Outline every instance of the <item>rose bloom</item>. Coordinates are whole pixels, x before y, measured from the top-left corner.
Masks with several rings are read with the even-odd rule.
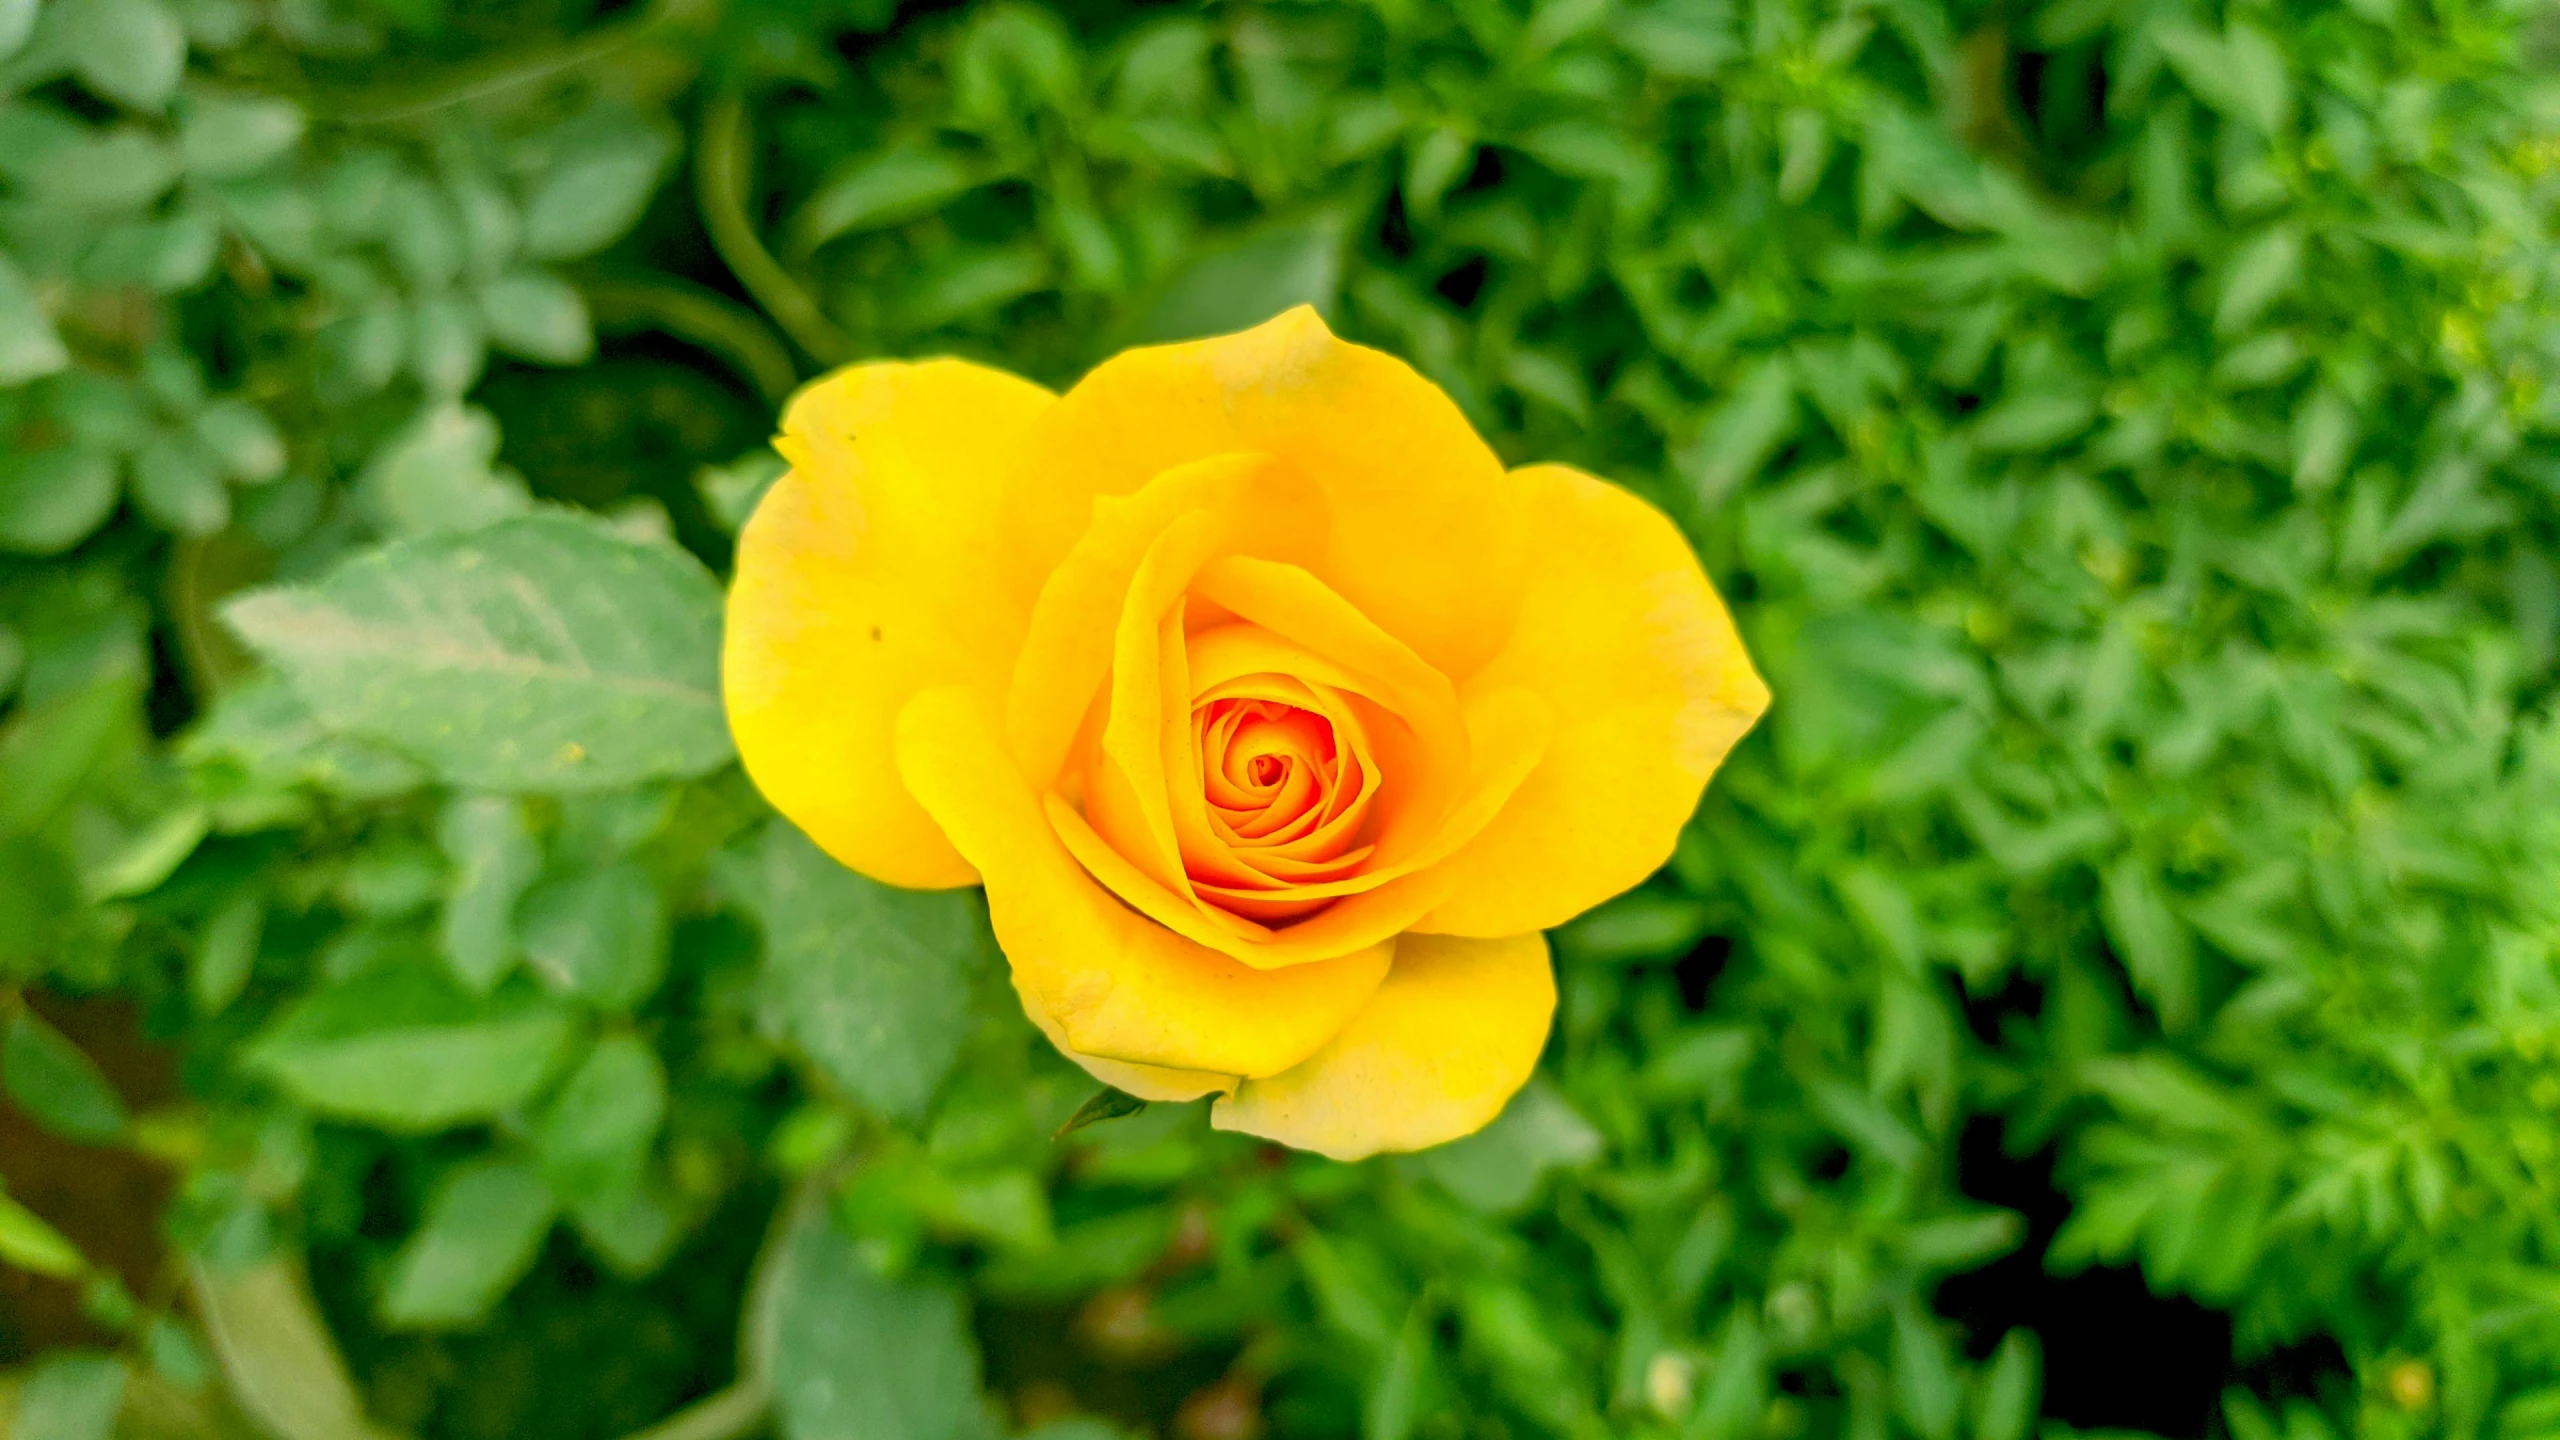
[[[1340,341],[1303,307],[1237,336],[1123,352],[1063,393],[958,360],[853,365],[809,386],[788,406],[778,447],[790,463],[740,535],[724,652],[727,709],[745,769],[778,809],[841,862],[886,884],[924,889],[982,884],[1024,1010],[1061,1050],[1102,1081],[1152,1101],[1219,1095],[1212,1123],[1342,1158],[1428,1146],[1478,1130],[1528,1078],[1544,1045],[1556,997],[1544,930],[1641,881],[1668,857],[1708,778],[1769,699],[1719,599],[1675,526],[1627,492],[1560,465],[1506,469],[1443,393],[1392,356]]]

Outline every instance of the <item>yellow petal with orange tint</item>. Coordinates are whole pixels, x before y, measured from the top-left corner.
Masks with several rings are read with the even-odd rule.
[[[1308,567],[1354,607],[1452,677],[1468,673],[1497,650],[1517,608],[1521,569],[1532,540],[1514,481],[1447,396],[1400,359],[1336,339],[1312,309],[1302,306],[1244,333],[1190,343],[1134,349],[1106,361],[1073,387],[1036,429],[1029,459],[1006,506],[1008,546],[1022,574],[1045,577],[1084,535],[1095,497],[1131,494],[1171,467],[1225,452],[1252,451],[1274,456],[1319,487],[1327,498],[1333,522],[1322,553]]]
[[[961,686],[920,694],[902,712],[896,733],[900,772],[912,792],[984,878],[996,936],[1017,980],[1077,1054],[1143,1065],[1240,1076],[1271,1075],[1313,1054],[1364,1006],[1387,969],[1391,943],[1284,970],[1256,970],[1177,935],[1118,902],[1075,862],[1049,827],[1035,795],[1000,740],[993,702]]]
[[[1459,935],[1498,936],[1551,927],[1640,882],[1668,858],[1709,777],[1767,706],[1769,696],[1723,606],[1684,539],[1668,519],[1624,490],[1563,466],[1535,466],[1519,470],[1539,542],[1517,625],[1503,651],[1466,682],[1470,697],[1502,687],[1526,687],[1552,704],[1552,732],[1543,758],[1481,835],[1448,863],[1460,877],[1455,891],[1418,928]]]
[[[1213,1108],[1211,1124],[1349,1161],[1384,1151],[1412,1151],[1471,1134],[1494,1118],[1533,1072],[1549,1031],[1556,995],[1545,938],[1534,933],[1496,939],[1409,935],[1398,941],[1394,966],[1365,1009],[1324,1049],[1293,1070],[1266,1078],[1249,1078]]]
[[[1285,558],[1310,554],[1321,543],[1327,516],[1321,492],[1265,454],[1220,452],[1171,466],[1125,497],[1084,497],[1077,536],[1039,575],[1030,626],[1006,704],[1007,734],[1028,779],[1039,789],[1055,784],[1095,695],[1111,672],[1118,632],[1135,576],[1169,530],[1188,523],[1213,535],[1208,554],[1243,548],[1260,555]]]
[[[895,770],[895,717],[916,692],[955,682],[1002,694],[1029,618],[993,551],[1004,475],[1012,469],[1031,421],[1054,401],[1048,391],[1002,372],[948,360],[851,366],[810,385],[790,404],[777,445],[793,468],[769,491],[740,536],[724,639],[723,680],[729,719],[745,769],[770,801],[836,859],[881,881],[912,888],[971,884],[976,874],[908,793]]]

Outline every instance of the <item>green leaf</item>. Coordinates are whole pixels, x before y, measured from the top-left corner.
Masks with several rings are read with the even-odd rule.
[[[1971,1434],[1974,1440],[2026,1440],[2037,1417],[2039,1405],[2039,1356],[2034,1334],[2024,1329],[2011,1329],[2004,1335],[1993,1356],[1988,1373],[1983,1378],[1975,1406]]]
[[[1138,323],[1132,339],[1141,343],[1189,339],[1244,330],[1302,304],[1331,314],[1341,289],[1344,236],[1340,224],[1323,221],[1277,228],[1229,246],[1202,251],[1171,276]]]
[[[1994,453],[2029,453],[2050,450],[2084,432],[2098,417],[2094,398],[2083,393],[2049,392],[2010,395],[1983,411],[1973,424],[1972,439],[1979,448]]]
[[[129,676],[108,674],[79,689],[39,703],[25,703],[0,726],[0,834],[32,832],[43,828],[57,815],[122,737],[131,737],[136,720],[137,683]]]
[[[435,294],[421,299],[411,308],[408,369],[431,399],[442,401],[459,397],[477,381],[484,370],[489,336],[478,308],[460,297]]]
[[[77,1279],[88,1271],[87,1262],[78,1249],[52,1226],[4,1193],[0,1193],[0,1260],[35,1274],[66,1280]]]
[[[1147,1108],[1148,1102],[1107,1085],[1088,1099],[1054,1132],[1053,1139],[1059,1139],[1070,1133],[1098,1124],[1140,1113]]]
[[[41,0],[0,0],[0,61],[13,55],[26,44],[34,29]]]
[[[1508,1214],[1528,1205],[1548,1172],[1585,1166],[1602,1155],[1604,1138],[1567,1100],[1541,1079],[1533,1078],[1483,1130],[1414,1156],[1415,1167],[1472,1208],[1490,1214]]]
[[[257,591],[228,603],[223,616],[254,650],[284,673],[298,696],[331,730],[377,741],[415,756],[455,786],[485,790],[588,790],[705,773],[733,756],[719,694],[720,597],[716,584],[695,560],[668,547],[623,539],[595,521],[560,514],[508,520],[472,534],[405,541],[352,561],[312,587]]]
[[[194,288],[210,274],[218,252],[221,233],[213,215],[201,209],[184,209],[164,219],[129,221],[104,231],[82,260],[79,273],[83,281],[93,286],[137,286],[156,294],[173,294]]]
[[[600,1041],[555,1097],[538,1131],[541,1165],[553,1191],[573,1204],[635,1189],[667,1107],[667,1077],[654,1049],[634,1036],[617,1034]]]
[[[603,249],[627,231],[644,210],[675,150],[666,132],[625,110],[605,106],[567,124],[554,133],[552,162],[526,204],[523,240],[525,252],[536,259],[573,259]]]
[[[956,1440],[975,1431],[980,1366],[957,1291],[939,1281],[885,1281],[866,1265],[823,1207],[811,1206],[800,1216],[775,1262],[773,1407],[782,1440]]]
[[[1945,1341],[1931,1320],[1915,1307],[1906,1305],[1895,1310],[1892,1351],[1892,1377],[1895,1396],[1903,1416],[1924,1440],[1950,1440],[1955,1431],[1960,1395],[1954,1363]]]
[[[0,172],[24,187],[30,198],[71,211],[108,215],[133,211],[156,199],[179,178],[180,164],[175,147],[154,133],[132,125],[95,129],[50,110],[21,105],[0,107]]]
[[[181,100],[179,110],[179,151],[187,173],[206,180],[230,180],[253,174],[287,155],[301,142],[306,130],[305,116],[293,102],[274,96],[192,89]]]
[[[209,450],[232,479],[254,484],[274,479],[283,473],[289,456],[282,436],[264,412],[243,400],[216,400],[197,413],[191,425],[196,440]]]
[[[368,1419],[345,1363],[310,1294],[298,1256],[269,1259],[242,1269],[217,1269],[199,1258],[188,1265],[190,1292],[224,1376],[228,1396],[263,1432],[277,1440],[397,1440]]]
[[[262,674],[226,690],[212,712],[182,744],[181,755],[216,782],[279,787],[306,785],[333,794],[370,799],[408,792],[425,783],[425,777],[413,763],[377,745],[327,733],[280,679]]]
[[[1370,1381],[1363,1404],[1361,1432],[1362,1440],[1409,1440],[1423,1415],[1432,1366],[1432,1324],[1428,1304],[1418,1300],[1410,1309],[1385,1358]]]
[[[647,1277],[663,1265],[684,1235],[684,1220],[674,1200],[658,1186],[645,1180],[625,1190],[603,1193],[570,1203],[570,1218],[582,1241],[616,1273],[631,1279]]]
[[[2298,284],[2303,260],[2303,238],[2299,231],[2288,226],[2276,226],[2243,243],[2233,253],[2224,270],[2213,318],[2214,329],[2225,336],[2240,333],[2249,328],[2273,302]]]
[[[788,225],[792,246],[803,256],[836,238],[863,230],[903,223],[938,210],[979,183],[975,168],[959,157],[931,146],[906,144],[855,161],[815,188]]]
[[[75,0],[66,7],[65,37],[76,73],[93,91],[134,108],[156,112],[166,104],[183,74],[187,50],[184,28],[161,0]]]
[[[1758,1431],[1768,1404],[1768,1345],[1750,1308],[1735,1307],[1730,1313],[1718,1354],[1686,1434],[1701,1440],[1739,1440]]]
[[[2127,854],[2110,866],[2102,876],[2101,909],[2109,936],[2122,958],[2134,988],[2151,1004],[2164,1030],[2181,1033],[2195,1021],[2198,993],[2195,953],[2190,932],[2172,911],[2149,867],[2138,857]]]
[[[1750,363],[1726,398],[1711,412],[1691,452],[1690,468],[1702,507],[1712,509],[1762,466],[1792,433],[1801,419],[1791,367],[1783,355],[1766,355]]]
[[[533,1164],[485,1157],[448,1171],[428,1200],[423,1221],[395,1258],[379,1304],[384,1323],[396,1329],[446,1329],[471,1325],[485,1316],[532,1265],[557,1214],[557,1202]]]
[[[85,874],[85,890],[94,901],[146,894],[164,883],[195,850],[209,832],[211,818],[204,806],[188,803],[164,811],[130,834],[124,843],[111,850]]]
[[[440,915],[439,934],[441,952],[458,980],[475,992],[486,993],[512,968],[519,954],[514,932],[515,906],[539,873],[542,860],[521,801],[508,796],[460,795],[447,802],[438,825],[438,843],[451,864],[451,878]]]
[[[575,1030],[571,1016],[527,985],[507,987],[485,1000],[468,994],[437,968],[393,959],[300,1000],[249,1044],[242,1061],[313,1110],[402,1131],[427,1131],[494,1117],[525,1102],[559,1064]]]
[[[664,976],[668,939],[664,902],[645,870],[628,862],[546,881],[525,896],[518,913],[518,937],[534,971],[553,989],[608,1011],[628,1010],[649,996]]]
[[[217,458],[190,435],[175,431],[154,441],[134,460],[133,497],[144,514],[160,527],[181,535],[207,535],[224,527],[230,519],[230,501]]]
[[[877,1109],[901,1118],[919,1118],[954,1061],[969,1026],[969,991],[993,957],[981,902],[969,891],[910,892],[882,885],[841,866],[787,823],[776,822],[766,831],[762,852],[762,911],[767,943],[767,978],[795,1041],[830,1078]]]
[[[0,386],[17,385],[67,367],[70,356],[59,336],[52,319],[35,294],[25,273],[5,250],[0,250]],[[5,533],[6,519],[0,517],[0,533]]]
[[[898,290],[892,307],[900,323],[915,329],[929,330],[1000,307],[1051,284],[1052,266],[1046,251],[1026,243],[997,246],[955,246],[908,278]]]
[[[2235,22],[2220,38],[2185,21],[2156,26],[2153,38],[2179,76],[2198,97],[2221,112],[2252,124],[2263,134],[2274,137],[2285,130],[2292,114],[2293,94],[2282,53],[2265,33],[2244,22]]]
[[[497,426],[485,410],[445,402],[430,406],[378,450],[356,482],[357,498],[380,528],[399,537],[474,530],[528,511],[532,500],[519,476],[495,464],[500,444]]]
[[[787,470],[787,462],[769,449],[750,452],[725,465],[706,466],[697,471],[693,483],[711,517],[727,532],[734,535],[744,524],[771,485]]]
[[[32,454],[0,453],[0,549],[39,555],[58,554],[94,533],[112,513],[118,497],[117,466],[112,456],[85,448],[61,447]]]
[[[584,297],[567,281],[546,271],[518,270],[493,281],[479,293],[478,304],[491,341],[501,349],[530,360],[553,365],[581,365],[593,357],[595,349],[593,326]]]
[[[1640,890],[1624,895],[1578,917],[1554,933],[1557,952],[1570,960],[1615,963],[1638,960],[1676,959],[1690,950],[1706,935],[1712,923],[1712,910],[1698,899],[1651,890]]]
[[[209,917],[195,949],[189,974],[190,998],[198,1015],[209,1017],[222,1013],[239,997],[252,975],[263,935],[266,905],[262,895],[253,891],[233,895]]]
[[[4,1432],[11,1440],[109,1440],[123,1406],[129,1373],[124,1360],[98,1352],[60,1351],[43,1356],[31,1368],[17,1391],[15,1406]]]

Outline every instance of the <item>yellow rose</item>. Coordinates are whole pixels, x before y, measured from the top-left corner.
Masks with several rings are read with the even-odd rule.
[[[1237,336],[1122,353],[1060,396],[996,370],[952,360],[854,365],[811,385],[788,406],[778,447],[791,464],[740,536],[723,661],[727,706],[744,767],[778,809],[845,865],[899,887],[983,886],[1024,1009],[1061,1050],[1108,1084],[1157,1101],[1218,1094],[1213,1123],[1342,1158],[1429,1146],[1479,1129],[1528,1077],[1545,1042],[1556,993],[1542,931],[1639,882],[1666,859],[1709,777],[1768,700],[1719,598],[1673,525],[1624,491],[1558,465],[1506,470],[1443,393],[1391,356],[1339,341],[1304,307]]]

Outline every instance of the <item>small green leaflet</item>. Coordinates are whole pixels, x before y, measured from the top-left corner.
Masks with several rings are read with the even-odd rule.
[[[1071,1117],[1054,1132],[1053,1139],[1062,1139],[1068,1134],[1096,1124],[1137,1114],[1144,1110],[1149,1102],[1114,1088],[1106,1086],[1083,1103]]]

